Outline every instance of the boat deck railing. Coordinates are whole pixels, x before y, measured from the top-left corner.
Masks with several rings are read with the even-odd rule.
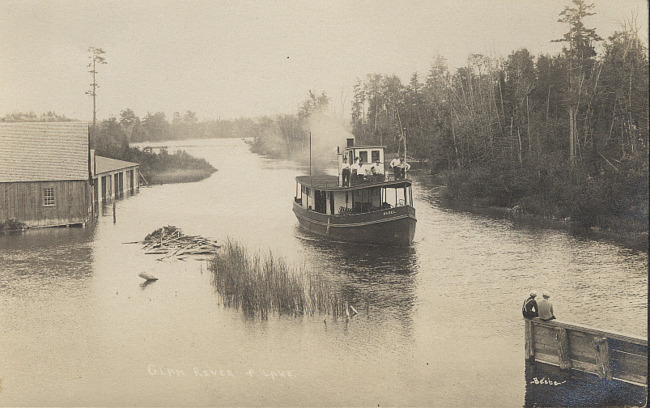
[[[350,187],[354,186],[367,185],[385,182],[386,181],[397,181],[401,180],[410,181],[410,177],[396,178],[394,174],[377,174],[373,175],[350,176]],[[347,187],[339,182],[337,182],[337,187]]]

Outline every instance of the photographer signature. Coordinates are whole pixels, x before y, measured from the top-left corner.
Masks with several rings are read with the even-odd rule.
[[[530,382],[530,384],[543,385],[547,385],[558,386],[563,384],[566,383],[566,380],[561,382],[555,381],[550,379],[546,377],[541,377],[543,378],[539,379],[535,376]]]

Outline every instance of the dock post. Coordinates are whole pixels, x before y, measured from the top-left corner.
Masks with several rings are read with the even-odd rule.
[[[532,320],[528,319],[525,319],[525,356],[526,360],[534,360],[535,356],[534,347],[533,331],[533,327]]]
[[[559,368],[562,370],[566,370],[571,368],[571,363],[569,351],[569,346],[567,330],[558,326],[555,330],[555,333],[558,350],[559,362]]]
[[[607,338],[599,337],[595,337],[592,342],[594,348],[596,360],[596,373],[601,380],[603,379],[612,380],[612,374],[610,362],[610,355],[608,342]]]

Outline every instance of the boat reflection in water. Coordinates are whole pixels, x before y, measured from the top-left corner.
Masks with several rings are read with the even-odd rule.
[[[293,204],[293,210],[303,229],[312,233],[336,240],[385,245],[406,246],[412,244],[415,231],[416,221],[411,188],[411,180],[404,177],[404,172],[397,171],[393,174],[387,174],[385,166],[384,146],[354,146],[354,139],[349,139],[344,153],[337,154],[338,164],[338,175],[296,176],[296,194]],[[349,176],[343,162],[350,163],[361,163],[358,169],[354,168]]]
[[[416,281],[419,268],[416,248],[412,246],[408,247],[398,247],[362,244],[341,241],[323,240],[311,234],[301,234],[299,231],[296,235],[303,241],[303,247],[308,250],[307,263],[313,265],[320,265],[310,273],[338,287],[341,293],[354,304],[362,315],[369,314],[388,316],[399,319],[406,327],[412,319],[412,311],[416,301]]]

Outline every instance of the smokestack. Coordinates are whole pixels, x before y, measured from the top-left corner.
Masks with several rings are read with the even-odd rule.
[[[338,150],[338,146],[337,148],[337,155],[338,173],[337,171],[338,177],[338,185],[341,186],[343,185],[342,169],[343,155]]]

